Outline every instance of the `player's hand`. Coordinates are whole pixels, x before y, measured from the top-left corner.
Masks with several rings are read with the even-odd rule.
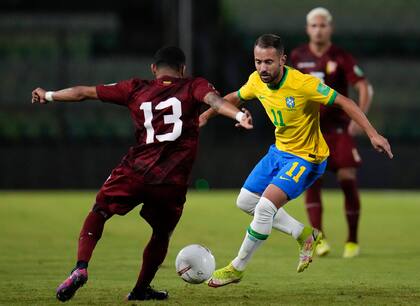
[[[387,154],[390,159],[394,158],[393,157],[393,154],[391,150],[391,147],[387,139],[380,135],[381,134],[376,134],[376,135],[370,138],[372,146],[376,149],[375,150],[382,153],[383,152]]]
[[[200,128],[206,125],[208,121],[208,118],[204,113],[200,115],[199,118],[199,126]]]
[[[253,128],[253,122],[251,114],[247,109],[243,108],[242,107],[242,112],[244,112],[245,116],[242,117],[241,121],[235,124],[236,127],[242,127],[249,130]]]
[[[363,134],[363,130],[355,121],[351,120],[347,130],[349,135],[354,136],[360,135]]]
[[[45,96],[46,90],[45,90],[41,88],[36,88],[36,89],[32,91],[32,104],[37,103],[43,104],[47,104],[48,102],[45,98]]]

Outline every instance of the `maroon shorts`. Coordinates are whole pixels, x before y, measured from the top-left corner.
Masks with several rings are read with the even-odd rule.
[[[182,214],[183,208],[186,198],[187,186],[164,184],[147,184],[141,176],[128,167],[123,165],[118,165],[113,171],[102,187],[97,195],[94,209],[100,210],[108,218],[115,214],[124,215],[143,202],[140,214],[154,229],[172,231],[178,222]]]
[[[323,133],[324,138],[329,146],[330,154],[328,161],[328,169],[334,172],[341,168],[355,168],[361,165],[361,159],[356,147],[352,136],[345,132],[339,130],[333,132]]]

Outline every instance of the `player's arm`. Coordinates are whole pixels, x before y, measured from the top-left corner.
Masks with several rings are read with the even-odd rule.
[[[373,93],[373,89],[370,83],[365,79],[363,79],[358,81],[354,84],[354,88],[357,90],[358,94],[358,104],[360,109],[366,114],[368,113],[372,101]],[[349,134],[354,136],[355,135],[361,134],[362,130],[361,129],[355,122],[356,121],[351,121],[349,126],[348,129]]]
[[[334,105],[344,110],[350,118],[356,122],[365,132],[368,136],[371,142],[373,147],[379,152],[386,152],[389,158],[393,158],[393,156],[390,145],[387,140],[387,139],[380,135],[376,130],[371,124],[364,113],[357,105],[354,101],[342,95],[338,94],[334,101]]]
[[[217,115],[218,113],[216,110],[211,107],[200,115],[199,120],[199,126],[201,127],[207,124],[207,121],[211,118]],[[228,94],[223,98],[223,99],[227,101],[234,106],[237,107],[242,103],[242,101],[239,97],[237,93],[238,92],[232,92]]]
[[[208,104],[211,108],[205,112],[200,116],[200,123],[201,125],[202,120],[201,116],[205,114],[213,116],[216,114],[220,114],[238,121],[238,125],[243,127],[247,129],[253,129],[252,121],[252,117],[250,113],[245,109],[241,109],[244,111],[240,111],[235,104],[236,98],[231,97],[232,101],[225,98],[231,96],[230,94],[223,98],[214,92],[208,92],[202,101]],[[205,120],[209,120],[207,116]]]
[[[64,89],[57,91],[47,91],[42,88],[37,88],[32,91],[32,103],[36,103],[45,104],[49,102],[57,101],[62,102],[79,102],[88,99],[96,100],[98,97],[96,87],[92,86],[77,86],[73,87]]]

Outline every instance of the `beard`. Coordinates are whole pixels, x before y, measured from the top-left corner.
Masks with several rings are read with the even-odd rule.
[[[273,74],[267,73],[268,72],[259,73],[260,78],[262,81],[262,82],[270,84],[271,83],[275,82],[278,77],[280,73],[280,69]]]

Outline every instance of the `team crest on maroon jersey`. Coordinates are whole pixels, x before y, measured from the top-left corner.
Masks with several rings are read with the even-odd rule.
[[[287,97],[285,98],[287,107],[291,109],[295,107],[295,98],[291,96],[289,97]]]
[[[331,61],[331,60],[327,62],[326,67],[326,72],[327,74],[331,74],[335,72],[337,68],[337,62],[333,61]]]

